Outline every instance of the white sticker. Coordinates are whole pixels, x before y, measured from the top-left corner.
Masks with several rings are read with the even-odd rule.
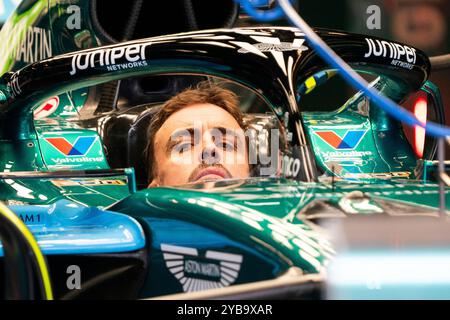
[[[34,119],[42,119],[47,117],[54,113],[57,109],[59,105],[59,100],[58,96],[56,96],[49,99],[38,107],[38,108],[34,110]]]

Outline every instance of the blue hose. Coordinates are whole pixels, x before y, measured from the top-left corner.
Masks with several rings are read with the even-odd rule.
[[[388,98],[380,94],[376,89],[369,87],[369,83],[365,80],[346,63],[330,48],[326,44],[297,13],[288,0],[277,0],[279,6],[267,11],[263,12],[254,8],[249,0],[235,0],[239,2],[243,9],[256,20],[267,21],[280,18],[280,11],[298,28],[304,33],[310,44],[324,61],[337,70],[348,83],[365,94],[369,98],[379,107],[396,119],[410,126],[419,126],[425,129],[427,133],[435,137],[443,137],[450,136],[450,128],[433,122],[428,122],[425,124],[418,120],[414,115],[397,104]]]
[[[236,0],[241,3],[240,4],[241,6],[247,13],[249,15],[253,18],[259,21],[267,22],[280,19],[284,17],[284,13],[281,7],[277,6],[274,8],[270,10],[263,11],[256,8],[254,7],[261,3],[259,3],[256,1],[248,0]]]

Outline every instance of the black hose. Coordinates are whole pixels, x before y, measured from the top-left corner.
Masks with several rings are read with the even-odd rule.
[[[227,18],[222,27],[225,28],[232,28],[238,18],[239,12],[239,5],[238,3],[233,1],[234,2],[230,5],[232,6],[231,11],[228,15]]]
[[[132,6],[130,15],[124,31],[122,41],[124,41],[131,40],[134,34],[134,33],[137,23],[142,6],[143,2],[143,0],[135,0]]]
[[[190,31],[194,31],[199,29],[193,5],[192,0],[183,0],[184,10],[185,10],[186,18],[189,30]]]

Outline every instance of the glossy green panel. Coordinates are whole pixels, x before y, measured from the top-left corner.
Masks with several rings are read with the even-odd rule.
[[[47,6],[48,0],[39,0],[37,1],[29,1],[23,2],[7,21],[3,27],[0,36],[0,74],[13,69],[18,69],[28,64],[51,57],[53,55],[52,46],[52,38],[48,23]]]
[[[102,178],[83,178],[61,179],[50,178],[48,179],[6,179],[4,183],[0,184],[0,189],[1,199],[6,200],[12,204],[50,204],[62,199],[67,199],[87,206],[106,207],[130,195],[126,177],[121,176],[116,177]]]
[[[34,171],[41,170],[44,168],[44,164],[41,161],[39,147],[35,140],[21,140],[17,141],[1,141],[0,146],[0,172],[25,171]]]
[[[381,179],[388,179],[396,177],[407,178],[413,178],[417,159],[408,141],[404,135],[400,124],[389,117],[386,113],[369,103],[361,94],[357,94],[343,107],[337,111],[331,112],[303,112],[304,123],[313,148],[317,163],[322,169],[330,175],[334,174],[338,177],[351,180],[370,181]]]

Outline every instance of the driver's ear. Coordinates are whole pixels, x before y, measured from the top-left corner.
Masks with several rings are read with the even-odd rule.
[[[147,188],[151,188],[160,186],[159,182],[157,178],[154,178],[148,186]]]

